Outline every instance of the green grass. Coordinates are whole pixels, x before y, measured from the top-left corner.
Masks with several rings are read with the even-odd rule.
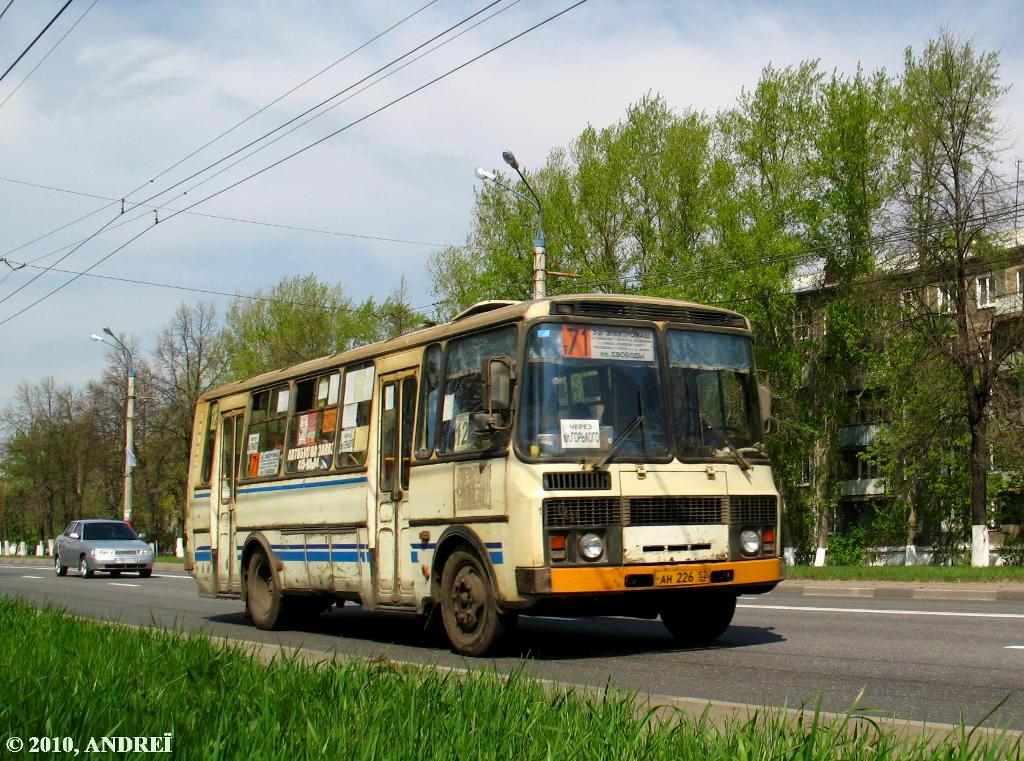
[[[518,672],[506,677],[484,670],[465,675],[400,665],[384,660],[310,664],[292,658],[265,663],[239,648],[176,632],[128,629],[81,621],[49,608],[41,612],[19,601],[0,599],[0,670],[5,686],[0,705],[0,737],[69,736],[82,750],[89,737],[173,735],[173,757],[185,759],[543,759],[752,761],[774,759],[899,759],[985,761],[1020,757],[1020,741],[972,734],[965,727],[937,744],[925,738],[904,739],[855,718],[834,726],[816,717],[798,723],[767,710],[746,721],[728,720],[721,726],[682,715],[656,718],[636,696],[609,690],[598,696],[548,688]]]
[[[976,568],[965,566],[826,566],[822,567],[804,566],[788,566],[786,570],[787,578],[794,580],[855,580],[878,581],[931,582],[955,583],[960,582],[1024,582],[1024,567],[1007,566],[984,568]]]

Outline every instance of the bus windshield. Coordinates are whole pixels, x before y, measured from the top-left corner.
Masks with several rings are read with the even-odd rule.
[[[520,451],[534,458],[552,457],[580,459],[589,457],[600,458],[632,424],[632,429],[617,448],[617,459],[625,461],[666,460],[670,455],[660,361],[655,330],[645,328],[563,323],[542,323],[531,328],[526,347],[526,365],[522,380],[522,402],[518,432]]]
[[[677,455],[681,458],[701,457],[723,449],[752,447],[760,438],[760,427],[757,409],[757,391],[753,373],[751,341],[745,336],[698,331],[668,330],[667,335],[673,420]]]

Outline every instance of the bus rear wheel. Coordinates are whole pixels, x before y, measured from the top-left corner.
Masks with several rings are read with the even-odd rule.
[[[254,552],[249,561],[246,577],[246,611],[258,628],[267,630],[279,628],[284,623],[284,601],[268,559],[263,552]]]
[[[728,593],[699,595],[670,595],[659,609],[662,621],[668,630],[677,641],[685,645],[708,645],[722,635],[728,629],[734,616],[736,604],[736,596]]]
[[[483,656],[492,652],[502,640],[511,622],[508,616],[500,613],[486,569],[475,553],[464,550],[456,550],[446,561],[442,573],[440,606],[444,628],[449,641],[457,652],[472,656]]]

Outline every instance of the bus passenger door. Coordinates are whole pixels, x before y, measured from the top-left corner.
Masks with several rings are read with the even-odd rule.
[[[237,483],[242,431],[242,413],[222,415],[219,431],[218,451],[220,455],[217,503],[217,517],[212,550],[216,575],[217,592],[231,592],[241,588],[237,570],[238,563],[235,541]]]
[[[399,602],[404,581],[401,577],[400,546],[403,525],[409,523],[404,508],[409,499],[410,468],[417,380],[415,370],[409,370],[380,377],[380,434],[378,438],[378,467],[376,561],[377,597],[380,602]],[[408,553],[412,548],[403,548]]]

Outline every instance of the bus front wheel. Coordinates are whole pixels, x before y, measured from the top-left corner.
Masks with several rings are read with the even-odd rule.
[[[734,616],[736,604],[736,596],[728,593],[696,596],[671,595],[661,606],[660,613],[663,623],[675,639],[682,644],[691,645],[706,645],[717,639],[728,629]]]
[[[257,628],[268,630],[278,628],[284,621],[284,601],[268,559],[262,552],[257,551],[250,557],[246,579],[246,609]]]
[[[500,643],[510,623],[507,616],[500,613],[486,570],[481,560],[471,551],[455,550],[445,563],[442,574],[440,607],[445,631],[450,642],[456,651],[471,656],[483,656],[489,654]]]

